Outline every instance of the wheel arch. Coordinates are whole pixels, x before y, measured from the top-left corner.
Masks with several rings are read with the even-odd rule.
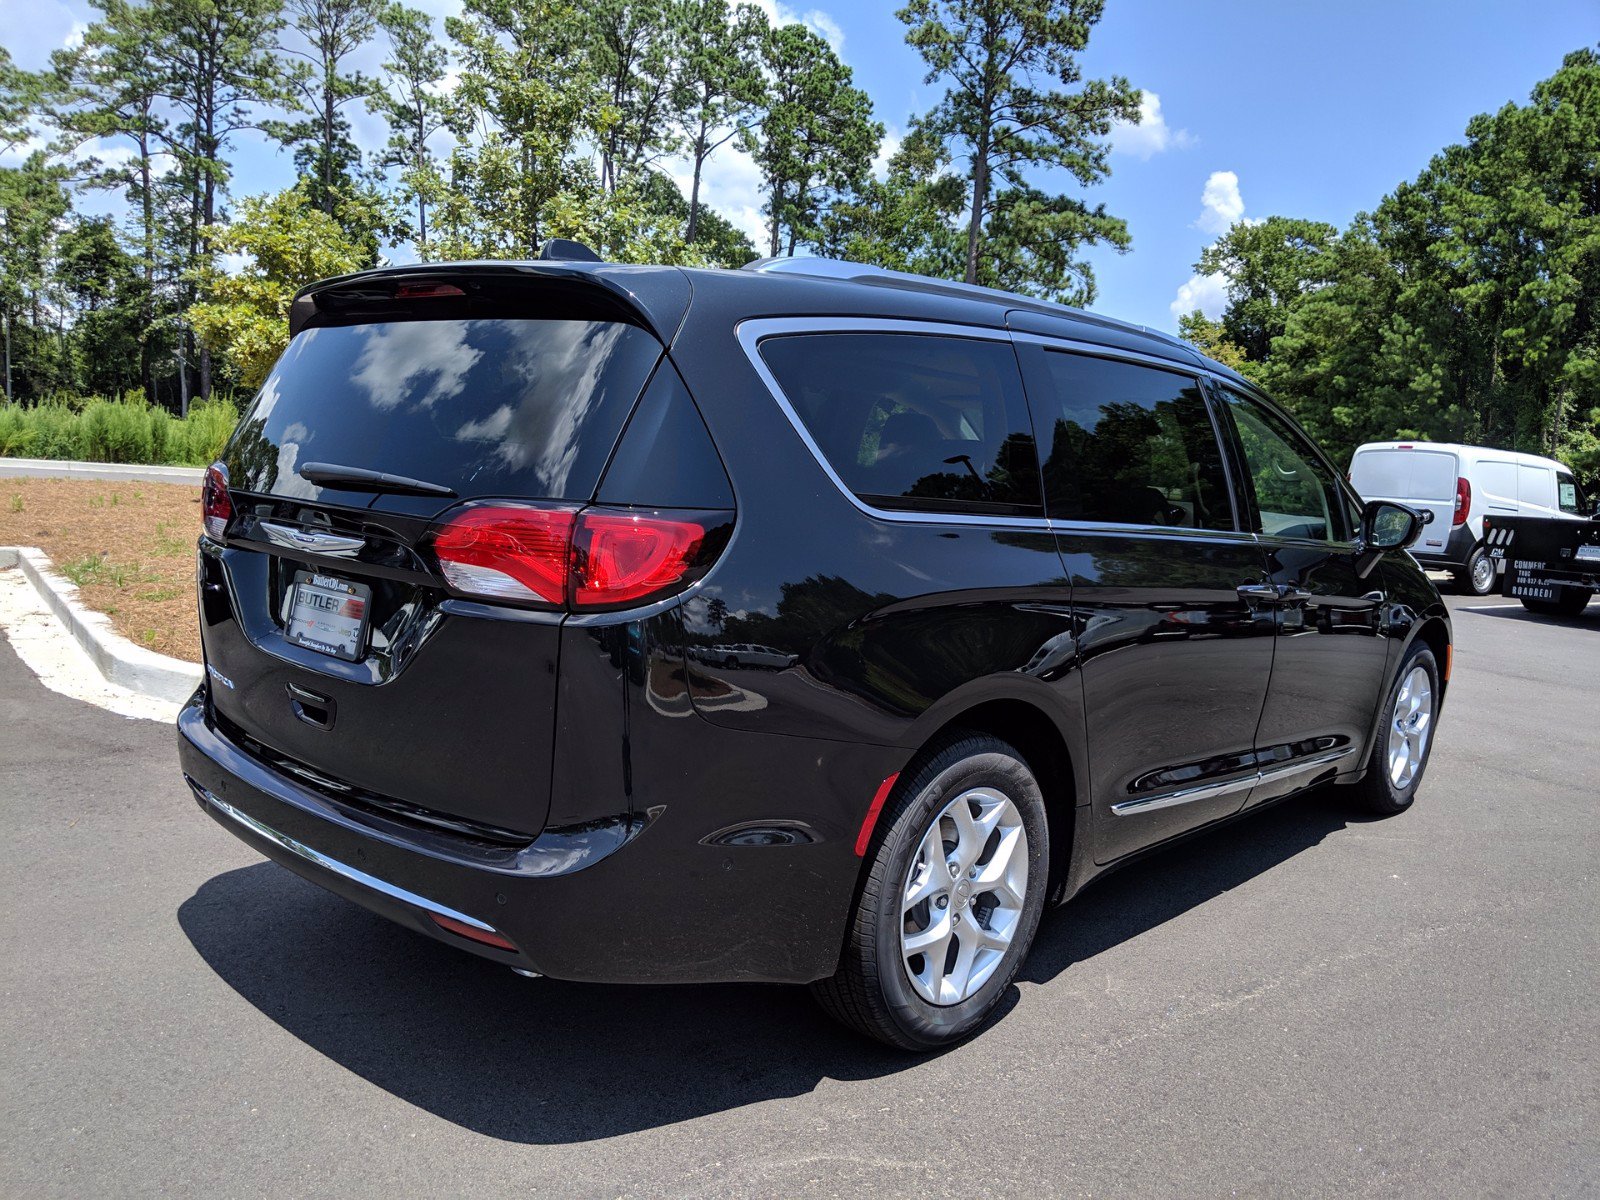
[[[1012,694],[979,699],[965,707],[940,712],[938,725],[922,726],[920,744],[902,773],[909,775],[921,761],[955,738],[970,732],[991,736],[1016,748],[1037,780],[1044,799],[1050,839],[1050,860],[1046,903],[1054,903],[1066,889],[1077,839],[1077,825],[1088,778],[1079,768],[1083,761],[1074,751],[1058,720],[1032,699]]]

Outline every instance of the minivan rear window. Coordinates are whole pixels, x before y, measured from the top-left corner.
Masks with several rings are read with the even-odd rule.
[[[297,473],[300,466],[314,462],[369,469],[443,485],[463,496],[503,496],[580,501],[591,496],[620,431],[662,350],[646,330],[616,322],[579,320],[453,319],[316,327],[294,337],[243,418],[226,456],[233,486],[244,491],[316,499],[322,491]]]

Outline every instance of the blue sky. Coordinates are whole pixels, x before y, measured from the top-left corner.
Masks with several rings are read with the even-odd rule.
[[[1433,152],[1460,138],[1471,115],[1525,99],[1534,82],[1554,72],[1566,52],[1600,40],[1600,0],[1406,2],[1402,0],[1227,0],[1110,0],[1083,60],[1088,77],[1122,74],[1146,93],[1147,122],[1116,134],[1110,180],[1083,194],[1130,222],[1131,252],[1094,251],[1100,311],[1164,329],[1176,329],[1175,307],[1220,310],[1221,296],[1215,282],[1193,278],[1192,264],[1203,247],[1232,219],[1285,215],[1322,219],[1340,226],[1422,168]],[[761,0],[780,19],[800,19],[830,38],[871,96],[892,137],[937,98],[888,0],[819,0],[816,6]],[[95,14],[84,0],[0,0],[0,40],[23,66],[35,67]],[[740,155],[726,154],[712,165],[707,198],[747,227],[760,223],[754,173]],[[292,163],[275,148],[248,143],[237,150],[236,195],[282,187],[292,181]],[[383,140],[375,120],[357,123],[368,146]],[[436,16],[456,10],[459,0],[421,0]]]

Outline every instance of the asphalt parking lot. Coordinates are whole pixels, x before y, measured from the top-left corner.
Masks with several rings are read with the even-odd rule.
[[[1336,791],[1304,797],[1130,867],[1049,916],[1003,1020],[972,1042],[928,1060],[888,1052],[835,1029],[800,990],[748,987],[625,990],[528,980],[385,923],[263,861],[197,811],[177,773],[170,729],[117,717],[42,689],[0,639],[0,901],[8,918],[0,931],[0,1193],[7,1196],[332,1194],[781,1195],[1257,1194],[1574,1195],[1600,1192],[1600,604],[1575,623],[1533,618],[1502,600],[1456,598],[1457,668],[1418,805],[1389,822],[1354,819]]]

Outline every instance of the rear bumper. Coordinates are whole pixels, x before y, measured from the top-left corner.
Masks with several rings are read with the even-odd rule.
[[[1478,542],[1469,523],[1453,528],[1442,550],[1427,553],[1413,548],[1410,553],[1422,565],[1429,568],[1444,570],[1459,570],[1465,567],[1467,561]]]
[[[709,844],[689,801],[565,830],[548,830],[526,847],[505,846],[423,828],[338,802],[255,759],[208,720],[204,688],[181,711],[177,724],[181,768],[202,809],[243,842],[302,877],[420,933],[516,969],[564,979],[610,983],[755,981],[800,983],[830,975],[836,966],[859,866],[846,831],[813,827],[813,842],[788,846]],[[501,949],[440,925],[438,918],[503,938],[516,949]],[[723,737],[747,738],[695,722],[689,728]]]

